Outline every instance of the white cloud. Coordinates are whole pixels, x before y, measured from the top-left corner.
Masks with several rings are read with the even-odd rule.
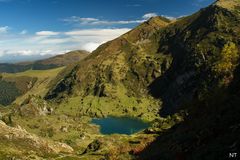
[[[97,26],[96,29],[79,29],[62,32],[43,30],[37,32],[33,34],[29,33],[26,29],[16,34],[2,34],[0,37],[0,55],[11,57],[11,55],[26,56],[34,56],[54,54],[61,54],[71,50],[75,50],[82,49],[86,50],[91,51],[95,50],[98,46],[108,41],[112,40],[129,31],[130,31],[130,28],[111,28],[99,29]],[[109,25],[109,26],[117,24],[136,24],[144,22],[151,17],[157,16],[157,13],[147,13],[141,18],[137,20],[131,20],[109,21],[90,17],[86,18],[78,17],[74,16],[64,20],[64,21],[76,24],[91,25]],[[4,26],[0,28],[0,33],[8,33],[10,27]]]
[[[148,13],[144,15],[143,14],[142,19],[128,20],[121,20],[115,21],[107,20],[103,20],[96,18],[89,18],[91,17],[85,18],[84,17],[72,16],[73,17],[63,19],[64,22],[71,23],[76,23],[80,25],[118,25],[135,24],[142,23],[152,17],[158,16],[157,15],[156,13]]]
[[[166,18],[170,20],[174,20],[178,18],[176,17],[175,17],[167,15],[161,15],[161,16]]]
[[[64,19],[63,20],[64,22],[73,23],[77,23],[81,25],[115,25],[132,24],[141,23],[145,21],[146,20],[124,20],[114,21],[102,20],[95,18],[85,18],[74,16],[72,16],[72,17]]]
[[[82,47],[83,50],[86,50],[91,52],[95,50],[97,47],[98,49],[98,45],[99,46],[105,42],[99,43],[89,42],[91,43],[84,44]]]
[[[42,36],[54,36],[59,35],[59,32],[49,31],[40,31],[35,33],[37,34],[35,35]]]
[[[78,36],[106,36],[116,37],[121,35],[129,31],[131,29],[127,28],[122,28],[120,29],[91,29],[77,30],[66,32],[65,31],[65,35],[73,36],[77,35]]]
[[[19,34],[23,35],[27,34],[27,30],[22,30]]]
[[[47,38],[42,40],[38,43],[45,44],[59,44],[69,42],[72,40],[68,38]]]
[[[99,21],[99,19],[93,18],[83,18],[75,16],[72,16],[72,17],[64,19],[63,20],[63,21],[71,23],[76,22],[86,23],[90,23],[95,21]]]
[[[167,15],[161,15],[161,16],[166,18],[170,20],[175,20],[179,18],[186,17],[186,15],[184,15],[176,17],[171,16]]]
[[[5,34],[4,37],[0,35],[0,57],[2,56],[7,57],[16,56],[20,57],[27,56],[29,57],[34,56],[36,57],[48,55],[62,54],[72,50],[85,49],[83,50],[91,51],[95,50],[98,46],[110,40],[114,39],[130,30],[129,28],[117,28],[113,29],[95,29],[73,30],[65,32],[53,32],[55,31],[47,32],[41,32],[43,31],[38,32],[33,35],[29,34],[24,34],[19,37],[19,33],[15,35]],[[51,33],[58,33],[56,34],[49,34]],[[55,36],[48,36],[53,35]]]
[[[84,49],[91,52],[92,51],[96,49],[97,47],[105,42],[109,41],[116,38],[129,31],[131,30],[128,28],[123,28],[119,29],[93,29],[75,30],[67,32],[64,33],[65,36],[69,36],[68,37],[71,41],[71,43],[79,44],[80,49]]]
[[[19,50],[21,51],[16,51],[16,54],[25,55],[32,55],[33,51],[31,50]]]
[[[22,50],[10,49],[8,50],[3,50],[1,51],[0,49],[0,57],[3,56],[25,56],[40,55],[47,55],[52,54],[52,50],[33,50],[27,49],[29,50]]]
[[[39,51],[40,55],[47,55],[52,53],[52,50],[43,50]],[[66,52],[65,51],[65,53],[66,53]]]
[[[155,13],[148,13],[142,16],[144,17],[141,18],[145,19],[149,19],[153,17],[156,17],[158,15]]]
[[[146,20],[135,20],[123,21],[125,20],[121,21],[107,21],[97,20],[99,21],[95,21],[89,24],[94,25],[114,25],[119,24],[117,25],[127,24],[131,24],[142,23]]]
[[[0,34],[3,33],[7,33],[10,28],[7,26],[3,26],[5,27],[0,27]]]

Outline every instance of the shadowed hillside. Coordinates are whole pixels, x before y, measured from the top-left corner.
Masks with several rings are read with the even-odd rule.
[[[239,123],[239,107],[240,103],[239,98],[239,87],[240,83],[239,78],[239,46],[240,42],[239,31],[240,13],[239,11],[240,1],[228,1],[220,0],[211,6],[190,17],[184,19],[177,22],[187,22],[185,20],[194,18],[195,20],[188,24],[186,29],[181,32],[182,26],[175,25],[181,31],[174,34],[173,43],[174,46],[184,53],[183,61],[178,62],[179,58],[176,55],[180,53],[176,51],[175,64],[164,77],[159,78],[149,87],[155,97],[162,97],[164,107],[161,113],[165,115],[171,113],[176,112],[176,109],[183,109],[188,110],[189,115],[185,121],[169,130],[160,133],[159,137],[142,152],[138,159],[144,160],[151,159],[200,159],[225,159],[229,158],[229,153],[236,153],[239,149]],[[199,32],[195,32],[193,37],[183,42],[177,41],[185,38],[180,36],[192,33],[191,28]]]
[[[44,97],[48,90],[48,86],[50,83],[57,75],[59,73],[63,70],[64,67],[60,67],[58,68],[46,70],[29,70],[24,72],[14,73],[2,73],[0,79],[0,104],[7,106],[15,102],[16,103],[21,103],[30,95],[37,95],[43,97]]]
[[[162,98],[165,107],[162,111],[163,114],[173,114],[179,106],[184,103],[188,103],[191,99],[196,98],[201,99],[220,85],[224,86],[231,82],[233,75],[232,73],[239,62],[238,60],[239,56],[239,34],[240,30],[239,23],[239,9],[229,9],[222,6],[217,3],[206,8],[191,16],[181,19],[171,26],[167,27],[163,32],[159,33],[160,41],[160,46],[159,50],[166,52],[170,52],[173,57],[173,62],[170,69],[166,73],[165,75],[157,78],[150,86],[150,92],[153,96]]]
[[[185,121],[178,125],[160,134],[158,138],[152,143],[139,155],[138,159],[143,160],[156,159],[154,160],[175,159],[194,159],[198,160],[207,159],[229,159],[229,153],[238,153],[240,146],[240,139],[238,135],[240,134],[240,122],[239,118],[240,114],[240,102],[239,98],[240,94],[239,92],[240,88],[239,69],[239,65],[238,68],[235,72],[233,77],[235,77],[231,83],[228,88],[222,88],[216,93],[211,93],[208,97],[200,101],[196,100],[184,107],[189,108],[189,117]]]

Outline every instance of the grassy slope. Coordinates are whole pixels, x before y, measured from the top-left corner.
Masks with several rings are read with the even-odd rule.
[[[160,102],[147,95],[146,86],[156,77],[164,73],[164,72],[171,62],[171,57],[167,55],[154,54],[157,49],[157,41],[153,38],[156,31],[168,25],[171,21],[160,17],[156,17],[142,24],[135,29],[120,37],[101,46],[89,56],[82,61],[65,76],[55,83],[45,99],[54,99],[55,101],[59,101],[63,100],[62,97],[65,97],[69,103],[65,106],[71,105],[78,109],[80,103],[83,110],[87,110],[89,111],[89,115],[92,116],[95,114],[98,116],[102,115],[113,115],[118,116],[122,115],[137,116],[142,119],[151,121],[156,118]],[[90,104],[92,111],[88,110],[89,106]],[[159,69],[160,66],[164,67]],[[82,97],[84,100],[81,102]]]
[[[26,159],[31,159],[35,157],[38,158],[47,156],[50,160],[50,158],[55,156],[60,153],[70,153],[73,151],[71,147],[67,146],[66,144],[54,142],[46,139],[40,138],[33,134],[28,133],[28,132],[20,127],[13,127],[7,126],[4,122],[0,121],[0,137],[1,141],[0,142],[1,146],[0,151],[0,158],[3,159],[12,159],[13,157],[17,158]]]
[[[86,51],[80,50],[75,50],[77,51],[72,51],[62,55],[58,55],[44,60],[40,60],[35,62],[37,64],[48,65],[50,64],[58,66],[64,66],[80,61],[88,56],[90,53]]]
[[[58,69],[54,70],[46,70],[48,69],[60,67],[60,66],[71,65],[85,58],[89,54],[88,52],[79,50],[80,51],[73,51],[65,54],[52,57],[47,59],[34,62],[30,62],[15,64],[1,64],[0,72],[20,72],[16,74],[12,74],[2,73],[0,74],[1,78],[0,88],[1,96],[0,104],[9,105],[19,96],[24,95],[15,102],[20,103],[30,95],[34,93],[34,95],[38,95],[43,97],[47,91],[48,83],[57,75],[59,71]],[[27,91],[32,90],[29,92]]]
[[[156,17],[144,23],[128,33],[120,37],[101,46],[88,57],[79,63],[78,67],[74,68],[72,72],[72,78],[76,78],[71,80],[70,77],[68,82],[68,76],[66,76],[66,79],[63,79],[62,83],[74,83],[74,87],[70,88],[65,88],[72,90],[76,89],[76,92],[81,92],[80,94],[86,95],[103,96],[111,96],[111,91],[117,91],[113,87],[121,84],[129,91],[129,95],[140,95],[143,93],[145,93],[144,88],[152,80],[154,76],[161,74],[157,65],[161,65],[162,61],[167,60],[165,61],[171,60],[171,58],[163,55],[155,55],[157,48],[156,40],[152,38],[155,32],[160,29],[168,25],[169,21],[160,17]],[[55,86],[49,96],[54,93],[54,89],[59,89]],[[66,84],[66,87],[71,87],[70,84]],[[77,82],[81,80],[81,84]],[[146,76],[150,79],[145,79]],[[57,85],[62,85],[60,83]]]
[[[16,87],[21,91],[26,91],[21,94],[23,94],[23,95],[19,97],[14,102],[18,104],[21,103],[30,95],[36,95],[44,97],[48,90],[48,86],[51,81],[55,78],[60,71],[64,69],[64,67],[61,67],[59,68],[47,70],[30,70],[23,72],[11,74],[9,73],[4,73],[2,74],[3,78],[3,80],[10,82],[15,83]]]

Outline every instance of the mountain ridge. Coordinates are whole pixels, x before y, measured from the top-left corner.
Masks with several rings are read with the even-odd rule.
[[[87,95],[104,96],[108,95],[112,88],[118,84],[123,85],[128,90],[128,94],[134,96],[143,95],[147,95],[148,89],[153,96],[158,97],[160,93],[166,90],[169,82],[168,74],[173,82],[172,86],[177,85],[184,86],[181,81],[187,78],[188,80],[197,76],[201,76],[200,73],[204,76],[203,72],[206,74],[211,74],[211,65],[215,63],[218,59],[216,57],[221,50],[221,45],[227,45],[227,43],[232,41],[238,45],[238,36],[239,28],[237,27],[239,22],[237,10],[229,10],[222,7],[217,2],[212,5],[190,16],[182,18],[175,22],[168,21],[159,17],[153,18],[139,26],[135,29],[114,40],[102,45],[97,49],[84,61],[80,63],[74,72],[74,79],[68,81],[63,79],[64,84],[62,87],[68,89],[68,93],[74,93],[75,91],[79,94]],[[55,95],[53,87],[51,96],[51,92],[45,99],[52,99]],[[201,94],[193,91],[183,99],[187,99],[196,94]],[[202,86],[201,81],[196,81],[191,85]],[[177,95],[182,93],[163,93],[165,94]],[[158,79],[167,80],[159,84]],[[171,70],[176,70],[173,72],[186,72],[184,73],[171,73]],[[184,63],[184,67],[181,63],[189,60],[189,62]],[[67,82],[76,87],[68,86]],[[88,71],[91,71],[90,77],[88,77]],[[93,66],[96,65],[95,69],[87,66]],[[166,100],[174,102],[177,100]],[[203,50],[208,46],[208,50]],[[95,76],[99,80],[94,80]],[[177,83],[173,81],[177,78]],[[76,89],[71,91],[71,87]],[[169,95],[166,99],[171,99]],[[169,89],[175,92],[175,89]],[[211,47],[208,43],[213,44]],[[176,78],[171,76],[177,75]],[[104,55],[104,59],[100,57]],[[57,83],[61,86],[61,82]],[[88,81],[83,80],[88,78]],[[157,95],[154,91],[157,90]],[[59,93],[61,98],[61,91]],[[114,58],[111,57],[115,54]],[[79,71],[77,68],[81,68]],[[197,90],[193,88],[192,90]],[[166,72],[164,76],[162,76]]]
[[[111,56],[115,59],[119,59],[119,65],[117,61],[117,63],[113,63],[112,70],[112,71],[114,75],[114,71],[118,72],[119,68],[115,66],[120,65],[119,67],[123,67],[121,65],[121,60],[126,61],[124,59],[128,58],[126,54],[128,51],[135,50],[140,50],[143,48],[138,48],[136,49],[137,44],[139,44],[143,46],[151,45],[150,41],[144,40],[146,41],[142,41],[137,38],[138,39],[132,38],[132,39],[129,37],[139,37],[137,36],[144,37],[150,37],[152,33],[150,32],[153,32],[159,28],[164,27],[171,21],[161,17],[155,17],[137,27],[133,30],[116,39],[106,43],[102,45],[97,49],[89,56],[83,61],[77,65],[80,67],[82,66],[86,68],[88,67],[91,68],[92,64],[94,66],[91,61],[92,59],[96,59],[96,63],[100,64],[97,68],[101,69],[99,68],[103,67],[102,69],[105,70],[104,66],[106,66],[108,62],[107,63],[107,59]],[[116,74],[111,77],[117,81],[119,81],[119,76],[118,78]],[[84,77],[75,77],[81,79],[87,76],[88,74],[83,73]],[[82,72],[86,72],[91,69],[83,69]],[[88,81],[89,80],[90,80],[94,77],[89,77]],[[77,75],[81,75],[81,73],[77,73]],[[102,53],[103,50],[106,53]],[[126,68],[128,64],[126,62]],[[108,75],[104,75],[105,78]],[[142,51],[137,51],[140,52]]]
[[[5,63],[0,63],[0,72],[14,73],[21,72],[25,71],[30,69],[37,70],[51,69],[63,66],[77,62],[83,59],[89,55],[89,52],[82,50],[75,50],[77,51],[72,51],[61,55],[57,55],[46,59],[34,61],[32,62],[21,62],[13,64]]]

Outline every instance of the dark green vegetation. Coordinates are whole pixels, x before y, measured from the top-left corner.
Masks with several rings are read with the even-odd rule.
[[[15,73],[22,72],[26,71],[30,69],[35,70],[44,70],[51,69],[63,66],[77,62],[85,58],[89,53],[90,52],[79,50],[78,51],[74,51],[61,55],[59,55],[46,59],[33,62],[25,62],[13,64],[8,64],[4,63],[0,64],[0,74],[1,72],[10,73]]]
[[[30,95],[34,95],[43,96],[44,92],[46,92],[47,88],[46,88],[52,79],[56,77],[56,75],[64,68],[58,68],[54,69],[41,71],[39,70],[31,70],[19,73],[10,74],[8,73],[2,73],[0,76],[1,76],[0,83],[0,104],[5,105],[9,105],[14,102],[16,103],[20,103]]]
[[[216,4],[204,9],[190,17],[184,18],[171,27],[167,28],[168,35],[173,35],[167,38],[172,40],[173,53],[175,63],[165,76],[158,79],[150,86],[150,88],[154,96],[162,98],[164,107],[161,113],[167,115],[175,112],[181,109],[187,110],[189,115],[184,122],[165,132],[162,132],[158,138],[140,154],[139,159],[227,159],[230,152],[237,152],[239,149],[239,136],[240,130],[239,126],[240,122],[239,118],[240,114],[239,106],[240,102],[239,97],[239,68],[240,20],[239,1],[229,0],[230,1],[219,0]]]
[[[54,152],[48,149],[51,156],[44,152],[40,153],[34,153],[36,146],[32,145],[33,152],[27,154],[28,145],[23,144],[21,152],[14,148],[4,153],[4,149],[12,148],[6,144],[6,138],[0,129],[0,138],[5,140],[0,142],[1,146],[5,146],[0,151],[4,155],[16,155],[16,157],[25,157],[32,156],[65,159],[178,159],[225,159],[229,152],[236,152],[239,147],[239,129],[240,122],[239,118],[240,74],[239,64],[240,34],[240,0],[220,0],[212,5],[190,16],[179,19],[173,22],[161,17],[153,18],[118,38],[102,45],[86,58],[75,65],[69,66],[59,71],[58,75],[53,76],[51,71],[51,78],[42,86],[40,82],[35,89],[19,100],[19,104],[2,111],[2,119],[6,124],[14,126],[13,131],[20,126],[39,137],[51,141],[63,142],[70,152],[60,154],[61,149]],[[90,123],[91,118],[106,117],[107,116],[128,116],[137,117],[143,120],[152,122],[152,126],[142,132],[128,136],[115,134],[111,135],[100,135],[99,127]],[[8,139],[16,148],[16,143],[24,139],[12,139]],[[2,123],[0,127],[7,128]],[[30,72],[31,75],[36,73]]]
[[[16,98],[17,97],[20,95],[19,91],[14,84],[7,82],[3,80],[0,80],[0,104],[4,105],[8,105],[12,103],[10,102],[13,102]]]
[[[159,50],[164,50],[163,46],[167,45],[168,50],[164,52],[170,52],[173,57],[173,63],[171,67],[164,76],[158,77],[150,86],[150,92],[156,97],[161,97],[164,103],[165,108],[161,111],[165,114],[175,112],[178,106],[185,103],[189,103],[191,99],[197,98],[198,100],[204,99],[213,91],[229,85],[233,77],[233,72],[238,64],[239,62],[239,34],[240,30],[239,23],[239,11],[234,9],[225,8],[217,4],[204,9],[193,15],[180,20],[158,33],[160,38],[160,46]],[[232,1],[226,1],[226,3],[231,3]]]
[[[34,77],[23,76],[15,77],[6,76],[5,74],[0,74],[0,104],[5,106],[11,104],[15,99],[21,95],[26,93],[28,90],[32,88],[37,79]]]
[[[158,160],[171,159],[210,159],[229,159],[229,153],[238,153],[240,146],[240,140],[239,136],[240,130],[240,122],[239,118],[240,114],[240,102],[239,98],[240,94],[239,89],[240,91],[239,67],[234,73],[235,78],[228,87],[224,89],[218,90],[218,93],[210,93],[206,99],[202,100],[196,100],[189,104],[184,107],[189,109],[189,115],[187,119],[183,122],[175,127],[164,132],[161,132],[159,137],[139,155],[139,159],[144,160],[154,159]]]

